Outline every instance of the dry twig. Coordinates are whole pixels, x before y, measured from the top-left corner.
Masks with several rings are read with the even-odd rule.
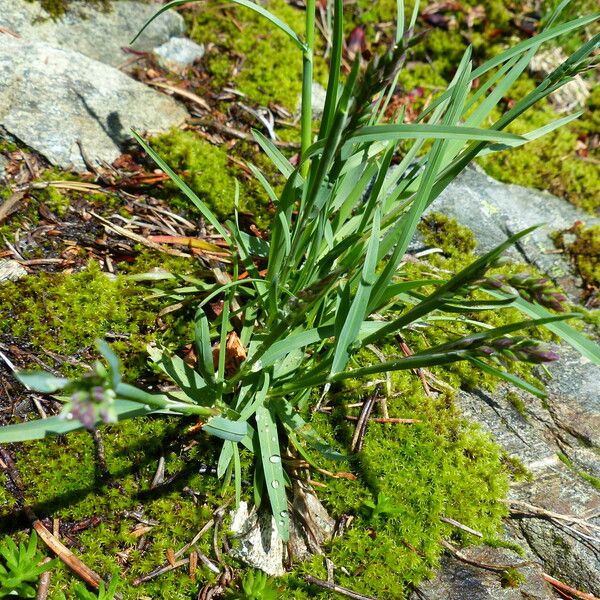
[[[373,597],[358,593],[344,587],[314,577],[310,575],[304,575],[304,579],[309,583],[335,592],[357,600],[377,600]]]

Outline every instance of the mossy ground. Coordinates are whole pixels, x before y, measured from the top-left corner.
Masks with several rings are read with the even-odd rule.
[[[291,111],[296,111],[301,89],[302,54],[296,45],[283,33],[248,8],[201,3],[186,16],[190,26],[189,35],[201,43],[211,43],[215,45],[207,55],[206,64],[212,79],[212,85],[218,88],[232,84],[254,102],[266,106],[272,103],[281,105]],[[270,0],[263,5],[301,35],[304,31],[304,12],[280,0]],[[317,79],[324,81],[325,72],[323,60],[317,56],[315,60],[315,74]]]
[[[167,163],[179,174],[198,196],[221,219],[226,219],[234,213],[236,188],[236,180],[239,185],[239,203],[238,210],[246,214],[261,227],[268,226],[271,211],[270,202],[257,180],[245,178],[238,164],[232,162],[230,156],[226,150],[198,137],[194,132],[173,130],[169,133],[158,136],[151,140],[152,146]],[[239,142],[236,149],[237,160],[248,160],[260,168],[269,178],[272,184],[277,188],[278,177],[272,165],[261,155],[256,155],[246,142]],[[170,204],[173,208],[193,213],[194,209],[189,200],[182,196],[174,184],[168,184],[160,195],[169,199]]]
[[[320,497],[333,516],[352,515],[355,519],[345,536],[335,541],[326,551],[337,567],[348,569],[349,576],[338,570],[336,579],[341,584],[382,599],[403,598],[411,586],[430,574],[441,556],[440,539],[452,538],[465,543],[472,541],[439,520],[440,516],[455,518],[492,538],[497,536],[505,507],[497,501],[506,494],[508,477],[499,448],[476,427],[463,422],[455,412],[449,395],[432,398],[424,393],[419,379],[411,374],[394,375],[394,397],[388,402],[391,413],[420,421],[409,425],[370,425],[363,450],[348,464],[331,463],[319,458],[319,464],[334,471],[342,467],[355,473],[357,481],[314,476],[327,487],[317,489]],[[59,517],[64,524],[100,516],[100,525],[75,536],[85,548],[81,556],[87,564],[105,576],[118,569],[126,581],[121,590],[125,598],[194,598],[199,584],[182,571],[165,575],[138,588],[131,587],[132,579],[164,563],[166,550],[182,547],[211,517],[214,509],[225,501],[214,475],[197,473],[201,464],[215,465],[217,446],[205,437],[192,438],[185,435],[185,424],[171,419],[148,419],[102,428],[109,470],[121,489],[100,482],[97,476],[92,438],[88,433],[21,445],[15,453],[16,464],[26,485],[26,498],[40,517]],[[307,586],[300,577],[304,573],[325,577],[323,557],[315,557],[311,562],[299,565],[276,584],[285,598],[329,598],[329,592]],[[318,430],[338,447],[346,446],[353,430],[344,417],[351,413],[338,398],[332,416],[316,415],[314,423]],[[381,493],[390,497],[399,511],[371,520],[365,503]],[[137,522],[126,514],[141,509],[144,517],[160,523],[144,536],[148,543],[141,549],[133,531]],[[181,473],[173,484],[153,493],[149,487],[161,454],[166,458],[166,476]],[[11,529],[25,525],[14,520],[14,504],[7,492],[0,492],[0,505],[4,505],[2,529]],[[53,590],[71,590],[74,580],[61,568],[53,577]],[[200,541],[200,551],[212,555],[210,534]],[[212,575],[202,568],[197,577],[202,584],[214,580]],[[351,386],[345,390],[347,400],[357,401],[358,392]],[[229,498],[234,490],[226,488],[224,495]]]
[[[394,374],[394,397],[389,400],[391,414],[420,421],[409,425],[370,424],[363,450],[344,468],[358,476],[356,481],[313,476],[327,486],[317,491],[332,515],[350,514],[356,518],[346,535],[326,549],[335,565],[351,573],[335,572],[338,583],[381,598],[399,598],[438,564],[441,538],[455,537],[467,543],[471,540],[438,519],[443,514],[481,531],[489,541],[496,540],[504,507],[496,501],[506,493],[508,479],[528,476],[522,466],[509,460],[477,427],[463,422],[453,408],[451,392],[428,397],[416,375]],[[124,598],[194,598],[200,584],[177,570],[139,588],[131,587],[132,579],[164,562],[167,548],[179,549],[212,515],[213,509],[224,501],[214,476],[198,473],[199,464],[214,465],[217,448],[202,437],[190,439],[185,432],[186,423],[157,417],[103,428],[109,471],[124,491],[98,481],[91,437],[84,432],[63,439],[19,445],[15,452],[16,463],[26,484],[26,497],[41,517],[59,517],[64,523],[99,515],[101,524],[76,536],[83,545],[82,559],[104,576],[119,568],[125,578]],[[44,357],[43,350],[89,362],[93,358],[92,339],[110,333],[129,337],[116,343],[132,379],[148,374],[142,347],[151,339],[178,348],[191,338],[184,314],[167,317],[164,333],[156,324],[157,303],[147,300],[147,291],[120,279],[111,282],[94,264],[74,276],[41,275],[0,287],[0,334],[24,341],[27,350]],[[289,40],[243,8],[207,8],[187,14],[192,36],[202,43],[213,42],[205,61],[215,88],[231,83],[257,104],[277,103],[293,111],[299,98],[301,55]],[[581,133],[597,130],[598,91],[590,99],[588,116],[522,149],[481,159],[489,173],[503,180],[549,189],[590,210],[597,209],[598,176],[592,161],[580,161],[574,146]],[[155,140],[155,146],[222,218],[231,214],[235,176],[240,175],[225,152],[188,132],[175,132]],[[467,43],[459,30],[434,30],[415,50],[413,64],[399,80],[406,93],[420,86],[429,94],[447,83]],[[452,222],[438,218],[429,223],[430,241],[443,248],[445,254],[408,268],[413,275],[460,268],[472,249],[472,239]],[[494,53],[512,36],[510,12],[503,1],[486,2],[487,19],[470,33],[477,61]],[[307,586],[300,577],[305,572],[325,577],[322,557],[317,557],[276,582],[283,598],[330,598],[329,592]],[[337,445],[345,448],[352,433],[342,395],[333,404],[332,416],[317,414],[313,420],[320,433]],[[433,371],[455,389],[462,386],[492,388],[496,383],[464,365]],[[396,3],[359,1],[352,23],[393,21]],[[268,206],[256,187],[242,183],[242,208],[268,223]],[[125,514],[139,509],[160,523],[146,534],[147,546],[130,534],[136,523]],[[392,498],[400,512],[370,520],[366,502],[375,500],[380,493]],[[167,476],[182,472],[173,484],[153,492],[148,489],[160,455],[165,455]],[[515,126],[516,131],[533,130],[556,116],[548,103]],[[27,524],[13,520],[14,500],[0,487],[1,527],[12,530]],[[302,12],[280,1],[268,6],[299,32],[304,28]],[[414,349],[446,339],[447,329],[441,324],[424,337],[417,333],[406,339]],[[59,216],[66,213],[71,196],[49,189],[41,199]],[[72,590],[74,579],[63,569],[53,575],[53,593]],[[144,253],[136,263],[140,271],[162,263],[164,258]],[[513,318],[515,313],[477,315],[495,326]],[[355,400],[365,394],[363,381],[340,389]],[[42,0],[56,17],[68,6],[67,0]],[[528,74],[519,85],[518,95],[532,88],[534,77]],[[58,362],[54,365],[69,375],[82,367]],[[239,143],[236,151],[246,160],[255,149]],[[210,535],[200,541],[200,550],[211,555]],[[469,332],[468,326],[454,323],[450,328],[457,334]],[[189,261],[170,265],[179,273],[191,267]],[[34,209],[10,224],[37,217]],[[202,569],[199,581],[211,581],[212,574]],[[335,472],[340,466],[322,460],[321,465]],[[487,43],[493,29],[501,31],[494,43]],[[461,243],[443,245],[450,236]],[[569,50],[572,40],[560,40]],[[361,361],[375,360],[363,354]]]
[[[344,465],[318,458],[319,465],[331,471],[351,471],[357,478],[354,482],[315,474],[319,496],[334,518],[347,513],[355,518],[346,534],[326,548],[335,565],[348,570],[335,573],[338,583],[382,599],[402,598],[411,586],[431,574],[441,555],[440,539],[454,538],[463,543],[475,541],[440,521],[440,516],[451,517],[483,533],[487,539],[497,540],[505,507],[498,501],[505,495],[509,479],[522,475],[485,433],[462,420],[453,407],[452,392],[427,395],[418,376],[404,372],[393,374],[392,397],[388,399],[390,414],[419,420],[407,425],[370,424],[362,451]],[[101,517],[100,525],[75,536],[83,546],[82,559],[105,576],[118,569],[125,579],[122,590],[125,598],[193,598],[200,584],[181,571],[166,575],[135,589],[131,580],[163,563],[167,548],[179,549],[208,519],[223,499],[220,486],[212,474],[198,474],[200,464],[215,465],[218,445],[204,437],[191,438],[184,433],[191,420],[147,419],[102,428],[109,471],[122,490],[99,481],[91,436],[85,433],[20,445],[15,453],[16,464],[26,485],[26,497],[40,517],[57,517],[66,524],[91,517]],[[76,275],[41,275],[0,288],[2,305],[10,306],[10,313],[0,327],[5,334],[16,319],[19,329],[11,332],[37,354],[45,348],[67,356],[90,358],[92,339],[107,332],[131,334],[128,343],[117,345],[125,354],[129,372],[144,374],[143,344],[150,338],[180,347],[191,339],[183,318],[170,324],[166,338],[155,328],[153,304],[145,302],[146,291],[120,278],[113,282],[93,264]],[[347,449],[354,427],[345,417],[358,412],[345,406],[364,397],[367,382],[352,382],[335,391],[331,415],[315,414],[313,424],[334,446]],[[274,583],[286,598],[329,598],[329,592],[308,586],[301,577],[304,573],[326,577],[322,556],[316,557]],[[438,217],[426,225],[432,244],[439,245],[454,229],[467,257],[474,244],[468,233],[454,222]],[[457,391],[461,384],[494,387],[494,382],[463,367],[434,372]],[[142,545],[132,532],[136,523],[126,514],[138,509],[159,524],[146,534],[147,545]],[[166,458],[166,476],[181,473],[174,483],[154,492],[148,488],[161,453]],[[390,498],[397,510],[372,520],[367,504],[381,494]],[[0,493],[0,506],[4,506],[2,528],[25,526],[14,521],[14,502],[6,490]],[[434,259],[440,262],[414,266],[415,270],[457,267],[456,245],[447,246],[448,256]],[[445,338],[446,332],[441,327],[424,338],[419,335],[406,337],[413,348]],[[75,580],[62,569],[53,576],[53,590],[71,591]],[[138,269],[146,271],[158,257],[142,254]],[[378,360],[368,351],[356,358],[361,365]],[[201,541],[200,550],[211,555],[211,535]],[[213,575],[202,569],[197,580],[210,583]],[[58,367],[69,373],[82,369],[65,364]],[[399,352],[396,347],[382,348],[390,357]],[[182,270],[190,261],[169,266]],[[245,478],[250,464],[245,456]],[[232,489],[223,492],[229,498]]]

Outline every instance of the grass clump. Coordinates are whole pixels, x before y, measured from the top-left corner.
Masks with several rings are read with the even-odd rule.
[[[231,263],[229,279],[214,267],[215,283],[209,287],[191,279],[173,293],[197,294],[202,298],[188,324],[193,328],[194,357],[186,362],[167,347],[151,347],[149,360],[174,383],[160,388],[124,383],[120,361],[107,343],[100,339],[96,345],[104,360],[83,377],[64,379],[45,372],[20,373],[20,381],[39,392],[63,394],[69,420],[54,418],[0,428],[0,441],[26,441],[56,429],[93,428],[133,416],[159,414],[199,419],[198,429],[219,439],[220,450],[211,457],[237,504],[248,495],[270,510],[281,542],[288,542],[295,514],[289,511],[288,489],[293,478],[321,477],[320,463],[332,470],[341,460],[350,464],[356,484],[334,478],[322,496],[334,513],[349,507],[357,524],[328,548],[334,562],[350,568],[352,587],[362,573],[362,587],[383,597],[398,597],[398,589],[424,577],[439,558],[441,537],[470,541],[439,521],[444,514],[494,537],[506,508],[496,500],[506,493],[507,481],[500,450],[475,427],[463,423],[454,413],[451,393],[425,394],[415,370],[426,369],[442,382],[446,373],[453,389],[470,380],[479,387],[483,373],[543,397],[544,391],[518,375],[512,367],[553,362],[559,356],[531,334],[533,328],[550,325],[583,354],[600,364],[597,346],[561,322],[573,316],[550,313],[564,309],[557,294],[533,276],[512,279],[493,277],[503,252],[529,232],[519,232],[489,252],[456,269],[435,269],[434,263],[404,269],[406,252],[425,210],[461,170],[482,153],[524,142],[503,129],[549,93],[549,86],[539,86],[487,129],[482,127],[496,104],[494,90],[512,80],[494,78],[494,61],[474,72],[470,49],[462,55],[450,88],[428,106],[416,125],[387,124],[382,100],[394,92],[397,71],[405,67],[406,39],[362,66],[357,62],[342,84],[343,2],[335,1],[335,31],[327,99],[317,139],[313,145],[311,97],[316,3],[307,1],[306,41],[268,15],[289,38],[303,62],[300,160],[293,165],[266,137],[256,134],[257,142],[286,180],[278,194],[258,171],[257,176],[276,208],[268,241],[243,229],[236,218],[222,225],[218,212],[205,201],[136,133],[137,140],[226,243]],[[379,375],[390,381],[389,407],[397,414],[415,419],[408,428],[372,423],[360,449],[349,437],[347,405],[335,403],[333,415],[319,414],[315,403],[322,394],[343,392],[361,396]],[[594,44],[588,43],[570,59],[570,69],[557,71],[551,81],[558,87],[584,67]],[[501,57],[516,77],[525,70],[528,49],[521,45]],[[482,113],[469,112],[473,79],[481,78],[489,96]],[[550,31],[556,36],[593,21],[590,17]],[[436,259],[455,266],[464,258],[448,248],[448,255]],[[400,147],[400,163],[392,180],[388,168]],[[453,235],[453,223],[444,221],[436,235]],[[218,311],[205,311],[206,304],[217,297],[223,301]],[[387,518],[363,512],[370,505]],[[304,567],[289,576],[290,589]],[[534,49],[541,44],[539,36],[527,43]],[[461,236],[463,250],[470,247],[466,234]],[[309,567],[320,572],[316,558]],[[449,371],[460,362],[462,371]]]

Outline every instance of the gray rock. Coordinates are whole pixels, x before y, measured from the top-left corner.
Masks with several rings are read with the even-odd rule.
[[[247,502],[240,502],[240,506],[232,514],[230,529],[235,535],[236,544],[229,550],[232,556],[254,568],[260,569],[271,576],[281,576],[286,572],[283,565],[284,555],[284,545],[277,532],[275,521],[268,511],[257,512],[254,507],[249,511]]]
[[[600,491],[588,479],[598,472],[600,401],[600,367],[588,363],[568,348],[560,348],[561,360],[551,367],[552,377],[547,384],[548,397],[543,400],[519,391],[526,412],[519,411],[511,402],[511,394],[506,387],[491,395],[483,392],[460,392],[459,407],[467,419],[475,421],[492,434],[509,455],[520,460],[532,474],[532,481],[522,481],[511,488],[509,499],[516,502],[512,507],[518,511],[527,504],[557,513],[589,519],[589,527],[572,522],[548,518],[525,509],[507,522],[512,538],[525,548],[531,558],[542,563],[545,571],[581,589],[600,595]],[[559,459],[559,454],[567,457],[567,463]]]
[[[0,124],[12,135],[42,154],[52,163],[62,168],[86,169],[76,141],[79,139],[91,160],[101,160],[111,163],[122,153],[120,146],[129,136],[132,128],[141,131],[163,131],[183,123],[187,114],[184,108],[171,99],[137,82],[115,69],[70,50],[54,48],[42,42],[19,40],[7,35],[0,34]]]
[[[508,185],[497,181],[475,168],[467,168],[431,205],[428,212],[440,212],[455,219],[472,230],[478,243],[477,252],[484,253],[501,243],[508,236],[535,225],[541,225],[538,229],[521,239],[516,247],[507,253],[510,257],[522,259],[547,273],[572,296],[577,296],[579,281],[574,275],[568,260],[555,252],[555,247],[550,235],[557,230],[569,228],[575,221],[580,220],[592,224],[600,221],[559,198],[548,193],[515,185]]]
[[[326,95],[326,89],[320,84],[316,82],[313,82],[312,87],[312,104],[313,118],[318,119],[322,117],[325,105]]]
[[[525,579],[524,583],[515,587],[502,587],[500,574],[473,566],[447,555],[442,561],[441,567],[435,579],[419,586],[417,591],[411,596],[411,600],[554,600],[554,596],[542,577],[541,569],[534,564],[518,569]],[[496,549],[484,546],[466,548],[462,553],[469,559],[477,562],[498,565],[518,564],[523,560],[513,552],[501,548]]]
[[[158,9],[160,5],[134,1],[124,1],[114,2],[110,11],[102,11],[85,1],[77,0],[70,3],[69,11],[62,17],[56,20],[50,18],[37,2],[30,3],[25,0],[0,0],[0,25],[26,39],[45,42],[55,47],[74,50],[96,60],[115,66],[124,62],[129,56],[121,49],[128,46],[141,51],[149,51],[175,36],[181,36],[184,31],[184,22],[182,17],[173,11],[167,11],[153,22],[132,46],[131,41],[145,23]]]
[[[321,546],[331,538],[335,524],[312,490],[296,480],[293,485],[293,498],[290,516],[290,532],[289,545],[284,545],[277,532],[274,519],[268,510],[262,509],[257,511],[255,507],[249,510],[247,503],[241,502],[239,507],[231,513],[231,522],[230,529],[234,534],[234,543],[229,551],[232,556],[250,566],[261,570],[272,576],[279,576],[285,573],[285,564],[289,557],[288,549],[295,561],[303,561],[313,555],[322,553]]]
[[[5,171],[6,167],[8,164],[8,159],[4,157],[4,156],[0,154],[0,179],[3,179],[5,175]]]
[[[19,262],[9,259],[0,259],[0,284],[7,281],[16,281],[27,275],[27,272]]]
[[[168,68],[174,70],[178,70],[193,65],[195,61],[199,60],[204,56],[205,50],[204,45],[200,45],[187,38],[175,37],[154,49],[154,53],[160,57],[159,59],[162,64]]]

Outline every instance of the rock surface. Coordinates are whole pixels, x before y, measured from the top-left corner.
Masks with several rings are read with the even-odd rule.
[[[71,50],[54,48],[46,43],[22,40],[0,33],[0,124],[11,134],[46,157],[52,164],[65,168],[86,169],[78,144],[79,139],[92,162],[100,160],[112,163],[121,153],[121,144],[130,137],[131,128],[141,131],[162,131],[183,123],[187,114],[183,107],[170,98],[154,91],[117,70]]]
[[[0,259],[0,284],[7,281],[16,281],[21,278],[26,276],[27,272],[19,262],[11,259]]]
[[[277,532],[274,519],[268,510],[262,509],[258,511],[253,507],[250,511],[246,502],[241,502],[239,507],[232,512],[230,529],[234,534],[235,543],[229,552],[232,556],[250,566],[261,570],[272,576],[280,576],[285,573],[289,550],[295,561],[305,560],[314,554],[322,554],[321,545],[331,539],[335,523],[312,490],[296,480],[293,485],[293,498],[290,519],[290,534],[289,545],[284,545]]]
[[[505,388],[491,395],[480,391],[475,393],[460,392],[459,407],[467,418],[478,422],[485,430],[489,431],[510,456],[518,458],[531,473],[532,479],[512,486],[509,496],[515,512],[508,522],[509,531],[514,540],[522,546],[534,560],[541,562],[545,571],[596,595],[600,595],[600,491],[591,477],[599,475],[598,455],[600,451],[600,367],[591,364],[572,350],[560,348],[561,359],[551,367],[552,379],[547,382],[548,397],[543,400],[519,391],[523,405],[515,406],[513,392]],[[529,509],[527,504],[555,513],[589,519],[586,525],[566,520],[553,519]]]
[[[170,69],[175,70],[180,70],[186,67],[193,65],[195,61],[199,60],[204,56],[205,50],[204,46],[197,43],[187,38],[175,37],[154,49],[154,53],[159,57],[160,62]]]
[[[516,247],[507,253],[513,258],[524,260],[549,275],[573,297],[577,297],[580,280],[574,275],[567,259],[556,252],[551,235],[554,231],[570,228],[578,219],[592,224],[600,221],[563,200],[548,193],[515,185],[508,185],[497,181],[476,168],[469,167],[431,204],[428,212],[439,212],[455,219],[472,230],[478,243],[476,251],[480,253],[487,252],[505,240],[508,236],[533,226],[541,225],[538,229],[521,239]]]
[[[532,564],[520,569],[520,573],[524,576],[525,580],[523,584],[513,587],[503,587],[500,574],[489,570],[485,570],[468,564],[450,556],[445,556],[436,578],[419,586],[418,591],[412,595],[410,600],[554,600],[554,596],[542,576],[539,566]],[[516,554],[505,549],[496,549],[485,546],[467,548],[461,552],[470,560],[493,565],[509,565],[524,562]]]
[[[149,51],[166,42],[173,36],[181,36],[184,31],[184,22],[182,17],[173,11],[168,11],[160,16],[145,30],[137,41],[132,46],[131,41],[147,21],[160,8],[157,4],[135,1],[120,1],[113,4],[110,11],[103,11],[85,1],[77,0],[70,3],[69,11],[56,21],[36,2],[32,3],[25,0],[0,0],[0,26],[18,34],[21,38],[44,42],[54,47],[74,50],[101,62],[115,66],[120,65],[130,56],[122,50],[128,46],[140,51]]]

